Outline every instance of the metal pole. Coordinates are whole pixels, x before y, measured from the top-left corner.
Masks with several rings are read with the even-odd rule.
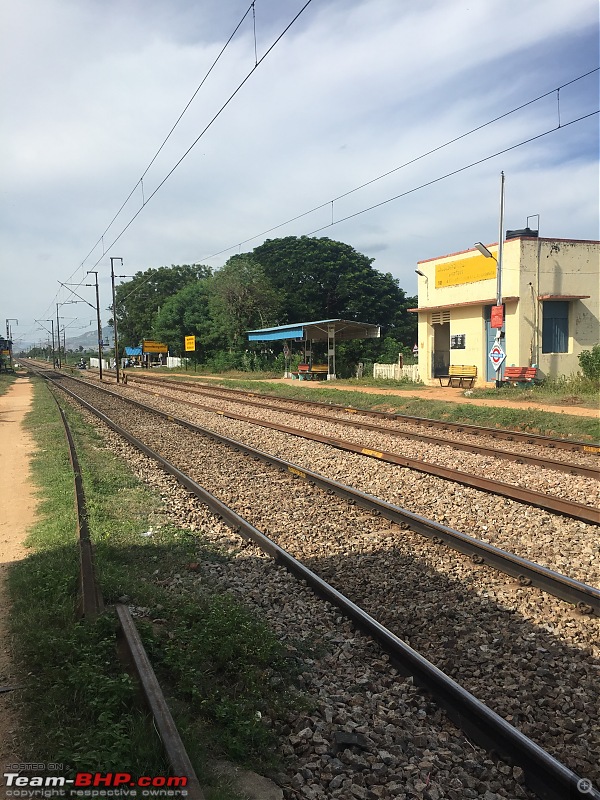
[[[55,359],[55,344],[54,327],[54,323],[53,319],[50,319],[51,324],[52,338],[52,355],[53,367],[54,369]]]
[[[100,313],[99,296],[98,273],[97,271],[88,271],[88,274],[95,274],[95,280],[96,303],[97,319],[98,343],[99,367],[99,378],[102,382],[103,374],[103,367],[102,363],[103,357],[103,342],[101,320]],[[114,303],[114,296],[113,301]]]
[[[110,257],[111,267],[111,280],[112,288],[113,310],[114,342],[115,340],[115,357],[116,379],[116,383],[119,384],[119,366],[118,343],[117,318],[116,309],[115,281],[114,268],[114,260],[119,260],[123,265],[123,259],[118,257]]]
[[[59,310],[59,305],[57,302],[56,307],[57,331],[57,348],[58,368],[60,369],[61,365],[60,346],[60,333]]]
[[[504,227],[504,188],[505,178],[503,170],[501,176],[500,218],[499,223],[499,230],[497,268],[497,285],[496,302],[497,306],[502,306],[502,274]],[[496,370],[496,387],[498,390],[501,386],[500,374],[502,363],[501,361]],[[502,327],[496,329],[496,342],[499,346],[500,343]]]
[[[503,250],[503,241],[504,237],[503,233],[504,225],[504,186],[505,178],[503,170],[501,176],[501,188],[500,211],[499,234],[499,240],[497,266],[497,305],[502,305],[502,272]],[[499,338],[499,333],[497,335]]]

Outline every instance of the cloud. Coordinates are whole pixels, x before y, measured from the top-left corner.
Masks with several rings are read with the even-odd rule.
[[[345,241],[375,259],[375,268],[394,274],[411,294],[415,289],[415,261],[497,238],[499,173],[506,171],[508,228],[523,227],[528,214],[540,214],[543,235],[596,239],[598,214],[597,117],[571,126],[418,191],[411,190],[555,126],[560,108],[561,125],[597,107],[597,73],[520,111],[331,204],[333,199],[598,65],[597,8],[591,0],[533,0],[525,5],[517,0],[431,0],[409,5],[390,0],[324,0],[312,3],[120,238],[110,254],[124,257],[126,273],[167,264],[199,261],[226,248],[232,248],[209,264],[218,268],[230,254],[261,244],[259,233],[323,204],[311,214],[269,233],[269,237],[306,234],[402,193],[409,195],[316,233]],[[4,157],[0,259],[5,279],[0,314],[31,321],[68,296],[57,292],[58,281],[80,280],[88,268],[101,272],[101,305],[108,306],[108,254],[103,254],[256,63],[252,15],[249,16],[140,185],[140,176],[248,6],[244,3],[122,0],[67,2],[61,0],[21,0],[3,9],[1,146]],[[303,3],[256,2],[257,52],[259,59]],[[133,187],[135,191],[120,216],[94,247]]]

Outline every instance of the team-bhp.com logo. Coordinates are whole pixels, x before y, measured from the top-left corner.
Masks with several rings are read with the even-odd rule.
[[[135,779],[130,773],[112,772],[100,773],[80,772],[72,779],[60,775],[40,776],[23,775],[18,772],[5,772],[3,776],[5,780],[5,792],[7,798],[56,798],[71,797],[94,798],[100,800],[123,797],[148,798],[187,797],[187,776],[142,776]]]

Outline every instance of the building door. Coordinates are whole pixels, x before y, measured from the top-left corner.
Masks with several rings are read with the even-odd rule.
[[[484,307],[485,335],[486,349],[485,353],[486,371],[486,382],[496,381],[496,371],[489,357],[490,351],[496,340],[497,329],[491,327],[491,313],[492,305]],[[504,336],[501,340],[502,349],[506,352],[505,339]],[[503,363],[500,370],[500,378],[502,376],[505,363]],[[505,322],[502,329],[503,334],[505,331]]]
[[[442,311],[432,313],[432,323],[434,332],[432,373],[434,378],[441,375],[447,375],[450,364],[450,311]]]

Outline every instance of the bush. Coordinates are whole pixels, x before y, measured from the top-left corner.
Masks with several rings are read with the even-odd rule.
[[[585,377],[591,380],[600,381],[600,345],[595,345],[590,352],[590,350],[582,351],[578,357],[579,363]]]

